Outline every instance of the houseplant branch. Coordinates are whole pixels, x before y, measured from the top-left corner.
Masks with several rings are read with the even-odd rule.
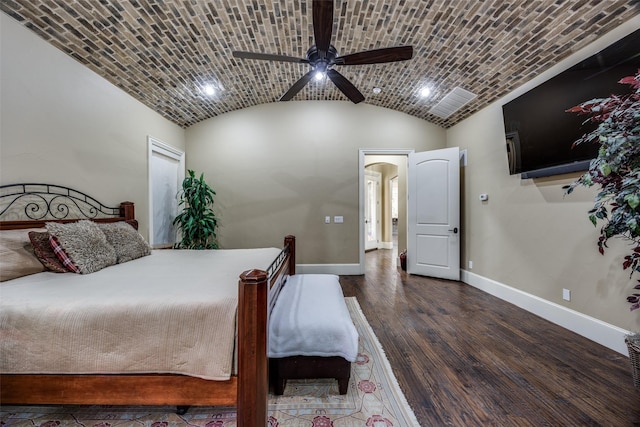
[[[588,171],[570,185],[563,187],[568,195],[578,186],[590,187],[597,184],[601,187],[595,198],[594,206],[588,213],[591,221],[596,227],[599,221],[603,224],[600,229],[597,245],[600,253],[604,254],[609,238],[618,237],[630,242],[630,253],[625,256],[622,266],[624,270],[630,269],[631,273],[640,271],[640,69],[635,75],[622,78],[619,83],[630,86],[630,92],[620,95],[612,95],[607,98],[591,99],[566,111],[588,116],[586,122],[593,122],[599,124],[596,129],[582,136],[573,144],[594,143],[600,144],[598,155],[591,163]],[[640,308],[640,293],[636,292],[627,298],[631,311]],[[640,290],[640,284],[636,284],[635,289]]]

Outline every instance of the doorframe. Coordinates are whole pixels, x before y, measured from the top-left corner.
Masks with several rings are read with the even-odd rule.
[[[364,187],[365,169],[365,155],[391,155],[406,156],[408,162],[408,156],[416,151],[413,149],[359,149],[359,157],[358,161],[359,167],[358,172],[359,203],[358,201],[359,209],[359,274],[365,274],[365,258],[364,235],[365,231],[364,216],[365,191]]]

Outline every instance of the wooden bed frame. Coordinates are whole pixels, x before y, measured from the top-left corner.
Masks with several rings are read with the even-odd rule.
[[[277,295],[277,287],[286,275],[295,274],[295,236],[285,236],[284,249],[267,271],[249,270],[240,274],[239,283],[237,355],[238,373],[228,381],[214,381],[182,375],[165,374],[99,375],[30,375],[0,374],[0,403],[5,404],[33,404],[174,405],[185,411],[190,406],[237,406],[237,425],[247,427],[264,427],[267,423],[268,373],[267,343],[268,315]],[[88,216],[96,222],[135,221],[134,204],[130,202],[122,202],[118,208],[109,208],[92,198],[69,188],[44,184],[19,184],[8,186],[0,186],[0,198],[29,196],[42,199],[48,213],[42,214],[43,207],[34,207],[33,203],[24,210],[29,220],[14,220],[0,222],[0,230],[39,227],[50,221],[69,222],[78,219],[57,216],[53,219],[45,219],[45,215],[69,210],[59,205],[63,199],[62,205],[72,203],[76,206],[87,201],[92,207]],[[8,210],[0,205],[0,218]],[[270,292],[276,296],[270,298]]]

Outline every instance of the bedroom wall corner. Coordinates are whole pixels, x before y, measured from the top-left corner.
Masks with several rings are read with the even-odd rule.
[[[106,204],[116,206],[123,200],[134,201],[142,235],[148,236],[148,183],[147,136],[150,135],[184,150],[185,144],[184,129],[161,116],[97,74],[46,42],[4,13],[0,13],[0,183],[7,184],[22,182],[46,182],[70,187],[86,193]]]

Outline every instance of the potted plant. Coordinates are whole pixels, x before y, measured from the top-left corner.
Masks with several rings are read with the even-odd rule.
[[[591,163],[589,170],[574,182],[564,188],[568,195],[578,186],[590,187],[597,184],[601,187],[595,198],[594,208],[589,211],[589,218],[595,227],[600,219],[603,223],[597,243],[599,253],[604,254],[608,239],[612,237],[620,237],[630,242],[631,250],[622,263],[623,269],[631,269],[631,273],[640,269],[640,69],[636,75],[623,78],[618,82],[631,86],[631,92],[623,95],[612,95],[607,98],[589,100],[566,111],[590,116],[586,120],[598,123],[598,127],[580,138],[573,144],[594,143],[600,144],[598,155]],[[640,308],[640,292],[628,297],[631,311]],[[640,289],[640,284],[634,288]]]
[[[582,136],[573,144],[594,143],[600,144],[598,155],[591,163],[589,170],[574,182],[564,188],[567,194],[571,193],[576,186],[590,187],[597,184],[601,187],[595,198],[594,208],[589,211],[589,218],[595,227],[600,220],[602,224],[597,243],[598,250],[603,255],[609,238],[618,237],[627,240],[630,244],[630,249],[622,264],[622,269],[640,272],[640,69],[635,76],[628,76],[618,82],[630,86],[630,92],[622,95],[612,95],[607,98],[589,100],[566,111],[589,116],[587,120],[598,124],[596,129]],[[640,334],[630,334],[625,339],[629,352],[635,387],[640,390]],[[634,293],[626,298],[632,311],[640,308],[640,284],[636,284]]]
[[[182,187],[179,193],[179,206],[183,206],[183,210],[177,215],[173,222],[178,228],[181,233],[182,240],[174,245],[175,248],[184,249],[217,249],[216,232],[217,220],[212,209],[215,192],[205,181],[203,172],[197,179],[193,170],[188,170],[188,176],[183,180]]]

